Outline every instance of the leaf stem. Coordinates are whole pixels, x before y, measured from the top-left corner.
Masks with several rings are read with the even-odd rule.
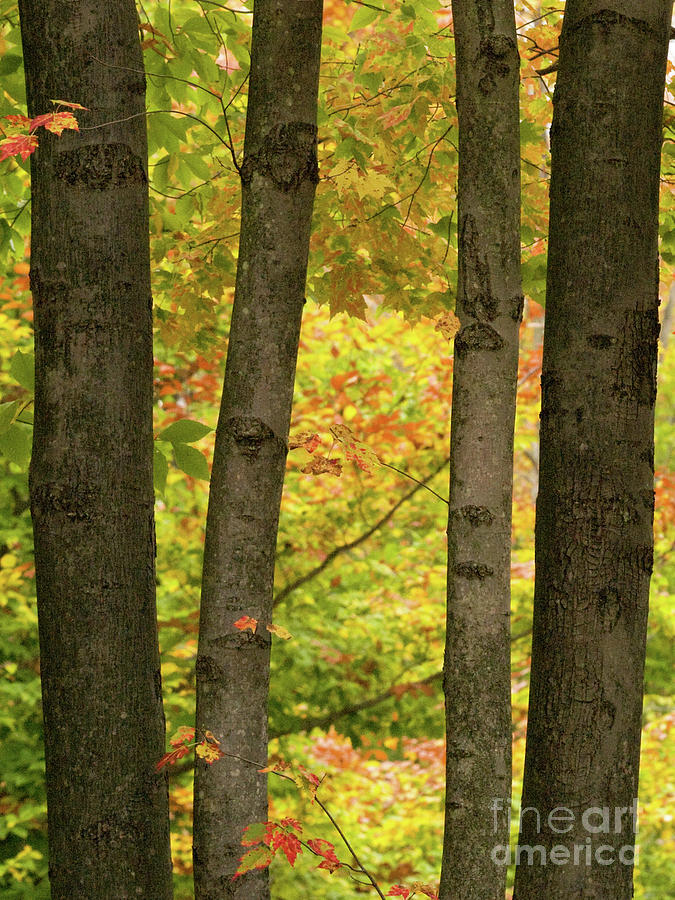
[[[402,470],[390,464],[384,462],[380,459],[379,461],[380,465],[391,469],[416,483],[445,503],[449,505],[449,500],[439,494],[428,486],[428,485],[414,477],[404,470]]]

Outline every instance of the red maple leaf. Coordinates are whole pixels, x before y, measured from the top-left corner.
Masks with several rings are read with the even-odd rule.
[[[30,130],[35,131],[38,127],[43,126],[47,130],[60,136],[64,129],[70,129],[79,131],[79,127],[77,121],[71,112],[53,112],[40,115],[34,118],[30,122]]]
[[[15,115],[7,115],[3,117],[7,120],[13,125],[17,126],[26,127],[30,126],[30,119],[26,116],[19,114]]]
[[[38,145],[38,139],[32,134],[20,134],[4,139],[0,143],[0,162],[12,156],[20,154],[22,160],[26,160],[28,156],[34,152]]]
[[[155,768],[158,773],[165,765],[173,765],[178,760],[187,755],[191,750],[190,746],[182,745],[176,749],[165,754],[158,762]]]
[[[331,873],[344,866],[337,857],[334,845],[329,841],[322,839],[312,839],[307,842],[307,845],[313,852],[322,857],[322,861],[317,868],[321,869],[326,869]]]
[[[258,620],[249,616],[244,615],[237,620],[234,624],[234,627],[242,631],[249,629],[253,633],[255,633],[258,624]]]
[[[282,824],[268,823],[268,831],[265,842],[275,853],[280,850],[286,857],[290,865],[293,866],[298,855],[302,850],[301,842],[292,830],[301,830],[301,826],[296,820],[290,819],[285,819]],[[285,825],[283,823],[290,823]]]

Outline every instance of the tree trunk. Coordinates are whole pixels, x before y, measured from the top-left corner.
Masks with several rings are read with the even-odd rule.
[[[215,445],[206,533],[197,674],[197,729],[213,731],[225,751],[262,764],[267,759],[267,705],[271,636],[264,626],[272,621],[274,558],[304,293],[313,202],[318,175],[316,152],[316,119],[323,0],[256,0],[253,25],[251,76],[242,171],[242,221],[236,288],[223,392]],[[252,764],[228,756],[212,767],[197,759],[195,774],[194,863],[196,900],[221,900],[225,896],[256,900],[270,896],[266,869],[232,880],[243,850],[240,842],[245,825],[267,818],[267,778]],[[256,634],[238,632],[232,625],[244,614],[260,621]]]
[[[451,435],[450,493],[448,535],[447,626],[444,674],[447,743],[445,829],[440,894],[441,900],[504,898],[506,867],[491,856],[494,846],[508,844],[511,768],[510,660],[510,568],[513,443],[518,357],[518,334],[523,305],[520,275],[519,65],[513,3],[508,0],[453,0],[459,128],[459,276],[456,308],[462,325],[455,341]]]
[[[32,229],[31,284],[34,301],[36,368],[34,443],[29,477],[34,532],[45,737],[51,891],[54,900],[151,897],[155,900],[172,897],[166,774],[156,775],[154,765],[165,750],[155,603],[152,455],[152,304],[149,269],[144,82],[135,6],[132,0],[60,2],[53,0],[21,0],[20,9],[29,110],[31,116],[52,110],[51,97],[82,103],[91,111],[77,114],[84,131],[56,137],[41,131],[39,148],[32,158]],[[92,131],[90,126],[124,119]]]
[[[540,480],[536,526],[536,581],[531,686],[520,844],[515,893],[517,900],[632,897],[632,862],[640,744],[642,689],[649,584],[653,552],[653,416],[656,391],[659,163],[665,71],[672,4],[669,0],[598,1],[568,0],[562,32],[552,131],[552,168],[546,323],[543,353]]]

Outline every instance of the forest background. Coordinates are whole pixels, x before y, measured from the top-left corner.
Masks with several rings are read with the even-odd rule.
[[[447,497],[447,461],[453,346],[435,325],[454,302],[457,257],[456,214],[457,125],[454,104],[454,53],[449,2],[384,0],[371,4],[326,0],[319,115],[320,173],[291,434],[317,433],[326,456],[334,456],[330,427],[344,423],[386,463],[367,472],[342,458],[342,475],[304,473],[313,457],[302,447],[290,452],[277,551],[275,619],[293,638],[274,641],[270,713],[271,753],[329,775],[321,790],[368,867],[382,883],[437,880],[443,829],[444,725],[440,674],[443,643],[447,509],[441,499],[398,473],[400,469]],[[235,274],[240,182],[232,159],[242,157],[251,15],[246,3],[162,2],[138,4],[147,79],[156,374],[157,589],[167,732],[194,721],[194,665],[208,477]],[[0,386],[0,612],[0,889],[7,898],[48,897],[38,646],[27,479],[32,428],[15,420],[16,400],[29,417],[32,383],[29,271],[29,161],[15,157],[0,164]],[[562,3],[518,2],[516,6],[521,58],[522,254],[526,303],[521,338],[513,519],[513,668],[514,832],[516,827],[525,739],[533,578],[534,503],[537,489],[539,385],[545,280],[551,102]],[[666,851],[673,837],[672,728],[672,596],[675,589],[675,492],[673,404],[675,357],[672,347],[675,253],[673,66],[669,62],[661,202],[662,322],[656,426],[655,558],[647,655],[636,897],[663,898],[673,880]],[[18,16],[13,3],[0,0],[0,116],[26,112]],[[306,895],[342,900],[355,895],[355,885],[339,872],[329,876],[301,858],[293,869],[276,860],[271,869],[276,900]],[[172,836],[177,898],[191,897],[191,771],[171,779]],[[296,816],[316,835],[335,840],[316,808],[280,779],[271,780],[271,817]],[[162,440],[166,426],[185,418],[204,424],[199,440]]]

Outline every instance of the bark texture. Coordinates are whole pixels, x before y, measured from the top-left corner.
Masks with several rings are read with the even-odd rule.
[[[632,896],[633,799],[637,796],[644,657],[649,585],[653,552],[653,414],[656,391],[659,167],[664,83],[672,4],[669,0],[568,0],[562,33],[552,132],[552,172],[546,320],[542,382],[540,479],[536,525],[536,577],[531,688],[520,844],[515,893],[516,900],[574,900],[580,898],[627,900]]]
[[[440,900],[497,900],[505,895],[505,867],[494,862],[490,853],[495,845],[507,844],[511,775],[510,658],[510,568],[513,443],[518,356],[518,334],[523,305],[520,275],[519,63],[513,3],[508,0],[453,0],[459,128],[459,277],[456,309],[462,326],[455,340],[452,412],[448,541],[447,629],[444,671],[447,749],[445,823]],[[492,804],[496,797],[501,803],[496,819]]]
[[[316,151],[316,119],[323,0],[256,0],[253,24],[251,76],[242,171],[242,222],[237,278],[221,408],[217,429],[207,521],[197,673],[197,729],[213,731],[229,754],[265,764],[267,756],[267,706],[271,636],[264,626],[272,621],[274,559],[306,275],[313,201],[318,175]],[[243,851],[240,841],[246,825],[267,819],[267,779],[253,764],[227,756],[211,768],[198,759],[195,773],[194,867],[196,900],[221,900],[225,897],[259,900],[270,896],[266,869],[231,880]],[[232,624],[244,613],[260,621],[256,635],[238,632]]]
[[[30,474],[30,495],[34,530],[46,759],[51,894],[54,900],[145,898],[161,900],[172,896],[166,775],[155,774],[154,765],[165,749],[155,605],[152,457],[152,305],[149,270],[144,77],[120,67],[143,69],[134,0],[58,2],[54,0],[20,0],[29,114],[50,112],[54,97],[84,104],[91,112],[76,112],[81,126],[93,126],[139,113],[138,118],[56,138],[41,130],[39,147],[32,159],[32,230],[31,285],[34,300],[36,367],[34,443]],[[96,62],[94,57],[118,67],[113,69]]]

